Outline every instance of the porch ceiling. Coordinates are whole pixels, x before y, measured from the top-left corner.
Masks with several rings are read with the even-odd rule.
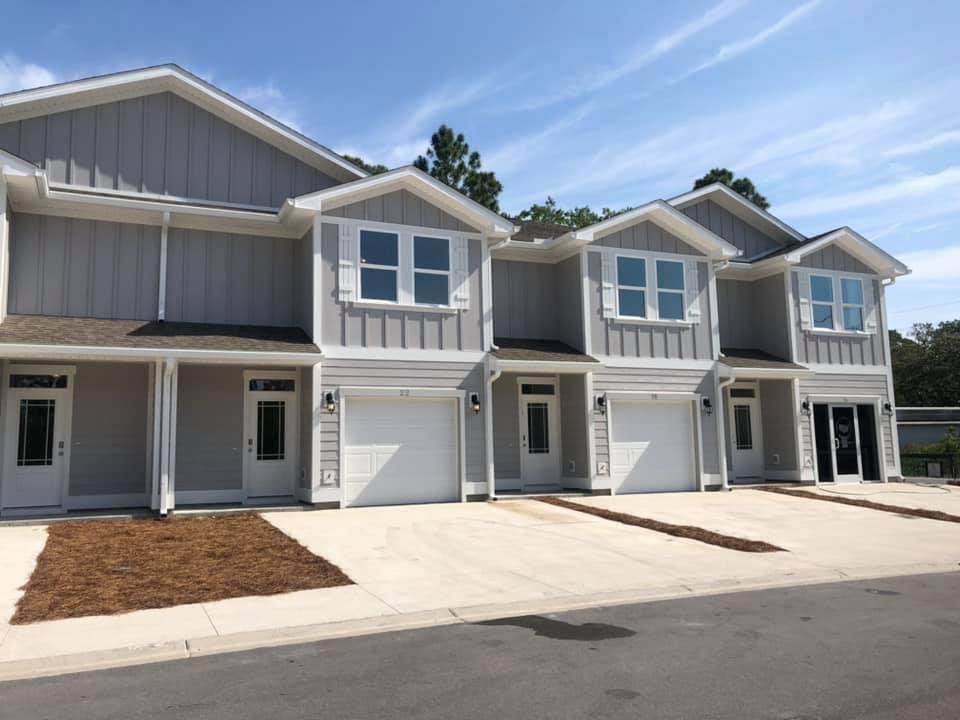
[[[4,345],[35,345],[172,350],[188,350],[285,353],[321,353],[301,328],[262,326],[189,323],[61,317],[33,315],[9,315],[0,325],[0,354]]]

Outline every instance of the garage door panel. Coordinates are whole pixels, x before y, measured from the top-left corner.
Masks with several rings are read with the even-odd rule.
[[[393,398],[359,398],[348,400],[347,405],[344,456],[344,501],[346,505],[379,505],[459,501],[459,462],[457,420],[457,404],[453,399]]]
[[[685,491],[697,489],[693,421],[689,402],[615,401],[611,405],[611,420],[610,467],[613,480],[618,493]]]

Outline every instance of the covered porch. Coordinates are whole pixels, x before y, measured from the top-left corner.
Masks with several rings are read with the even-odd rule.
[[[751,349],[722,349],[718,367],[722,402],[721,413],[725,427],[726,484],[730,486],[775,483],[802,483],[814,481],[813,469],[805,456],[802,435],[803,411],[800,395],[800,380],[814,375],[809,369],[759,350]]]
[[[590,440],[592,373],[599,365],[598,361],[559,341],[509,338],[498,338],[490,363],[491,390],[490,435],[492,442],[491,497],[529,494],[588,493],[592,491],[593,454]]]
[[[81,511],[150,508],[163,516],[180,506],[314,502],[312,451],[320,413],[320,351],[299,328],[262,327],[11,315],[0,326],[0,356],[3,370],[0,404],[3,432],[0,454],[0,512],[5,517],[62,514]]]

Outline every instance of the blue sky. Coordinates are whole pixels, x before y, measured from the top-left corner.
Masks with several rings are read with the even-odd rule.
[[[773,204],[770,210],[808,235],[848,224],[907,262],[915,271],[888,292],[892,327],[960,317],[960,55],[955,48],[960,6],[954,1],[913,3],[852,0],[690,0],[680,3],[499,2],[454,3],[334,1],[298,3],[31,3],[0,1],[0,17],[17,18],[17,31],[0,39],[0,92],[162,62],[176,62],[335,149],[393,166],[410,162],[442,121],[463,132],[505,184],[501,205],[510,213],[551,194],[563,205],[623,206],[682,193],[711,166],[724,165],[750,177]]]

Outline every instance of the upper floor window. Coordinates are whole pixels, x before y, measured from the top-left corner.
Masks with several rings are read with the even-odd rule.
[[[414,278],[413,282],[414,292],[414,300],[415,304],[440,305],[449,305],[450,245],[449,239],[423,236],[414,236]]]
[[[668,320],[681,320],[685,319],[684,302],[684,263],[677,261],[657,260],[657,298],[658,318]]]
[[[643,318],[647,317],[646,270],[646,261],[642,258],[617,256],[617,287],[619,316]]]
[[[360,298],[366,300],[397,302],[398,298],[399,260],[399,234],[368,230],[360,230]]]
[[[833,315],[834,299],[833,280],[830,276],[810,275],[810,292],[814,327],[821,329],[834,329],[834,319]]]
[[[809,273],[807,286],[801,286],[801,318],[802,326],[814,330],[846,332],[872,332],[875,325],[868,316],[865,295],[864,279],[857,277],[842,276],[838,274],[828,274]],[[809,294],[809,313],[806,309],[807,290]]]
[[[378,223],[342,223],[339,228],[338,257],[338,296],[341,302],[377,305],[389,305],[427,312],[452,312],[470,309],[471,267],[475,267],[480,260],[471,257],[471,238],[459,233],[434,232]]]
[[[844,329],[850,331],[864,331],[864,296],[862,279],[857,278],[841,278],[842,317]]]
[[[646,258],[632,256],[618,255],[616,259],[616,276],[617,316],[625,318],[630,318],[681,321],[686,319],[685,298],[685,266],[683,262],[657,259],[652,261],[654,266],[653,281],[648,284],[647,268],[649,263]]]

